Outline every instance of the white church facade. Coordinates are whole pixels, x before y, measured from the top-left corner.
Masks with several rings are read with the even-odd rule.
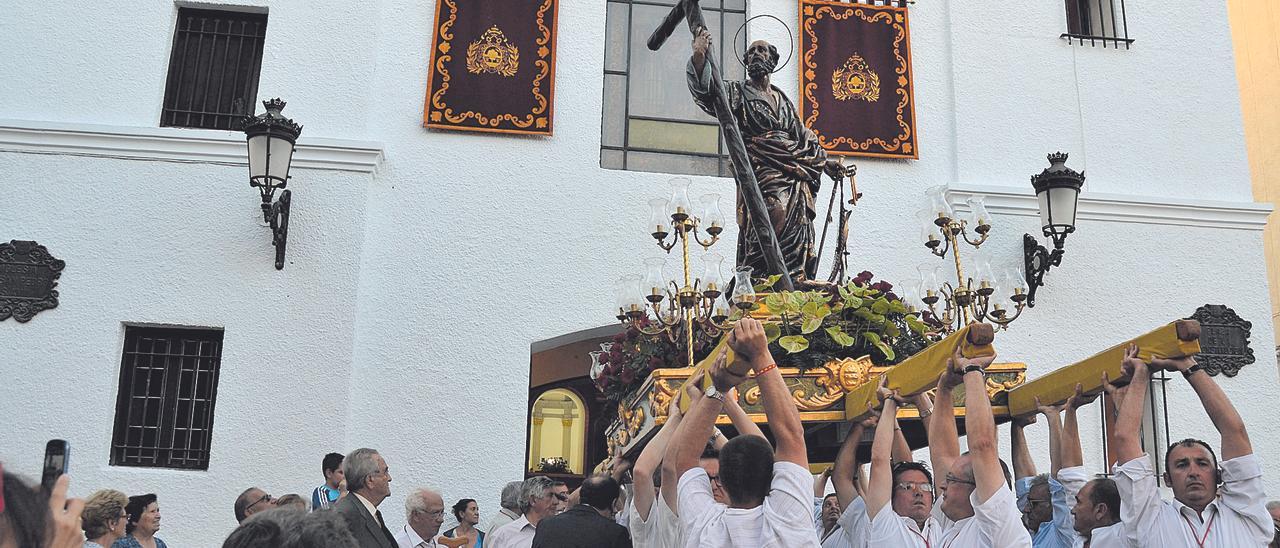
[[[0,463],[35,479],[46,439],[70,440],[72,493],[82,496],[102,487],[157,495],[165,518],[159,536],[174,546],[216,546],[234,526],[232,500],[246,487],[307,495],[320,481],[323,454],[376,447],[390,466],[392,496],[382,507],[393,530],[403,523],[402,497],[416,486],[438,488],[448,502],[475,497],[484,515],[497,512],[500,487],[527,472],[532,354],[570,340],[606,336],[615,321],[613,280],[640,272],[643,259],[660,253],[645,230],[649,198],[666,195],[672,176],[689,176],[695,191],[732,195],[734,183],[715,156],[661,154],[612,145],[615,134],[662,130],[631,123],[626,107],[693,109],[683,75],[690,40],[680,28],[663,52],[679,64],[643,62],[643,41],[671,0],[558,0],[553,133],[549,137],[450,131],[422,127],[436,5],[430,1],[249,0],[177,2],[20,2],[4,6],[0,24],[0,243],[32,240],[66,263],[57,281],[58,305],[24,321],[0,320]],[[1087,178],[1062,264],[1048,273],[1035,305],[996,339],[1001,361],[1025,362],[1030,379],[1212,304],[1225,304],[1251,323],[1255,362],[1218,381],[1240,410],[1266,469],[1267,492],[1280,496],[1280,425],[1273,417],[1280,390],[1261,231],[1272,208],[1253,201],[1226,7],[1131,1],[1126,7],[1127,48],[1069,41],[1062,3],[966,3],[953,0],[919,0],[910,6],[919,159],[854,158],[862,198],[852,212],[849,268],[906,284],[931,260],[914,217],[930,187],[943,186],[953,205],[983,194],[994,221],[986,249],[994,263],[1022,265],[1022,234],[1040,234],[1038,204],[1027,178],[1047,167],[1046,154],[1061,151]],[[195,128],[165,101],[182,10],[224,10],[263,20],[254,102],[283,97],[284,115],[303,125],[292,167],[288,248],[280,270],[255,190],[247,184],[245,135],[237,130]],[[1219,439],[1188,386],[1179,379],[1167,383],[1168,437]],[[796,30],[797,3],[791,0],[703,0],[726,26],[759,14],[773,14]],[[121,423],[120,409],[151,413],[149,404],[209,427],[181,429],[183,441]],[[1103,471],[1101,422],[1092,413],[1082,427],[1087,468]],[[189,367],[149,387],[155,355],[188,354]],[[779,26],[752,22],[744,35],[784,46],[791,40]],[[145,343],[166,330],[208,343],[176,350]],[[147,446],[204,439],[156,466]],[[794,99],[799,93],[797,60],[773,80]],[[588,370],[586,356],[564,352],[556,368]],[[720,252],[730,256],[737,229],[729,225]],[[1032,426],[1032,447],[1045,447],[1043,431]],[[633,65],[610,67],[628,49]],[[826,179],[817,221],[825,216]]]

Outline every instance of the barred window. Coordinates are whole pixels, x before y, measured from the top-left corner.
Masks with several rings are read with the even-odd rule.
[[[266,14],[189,8],[179,8],[163,104],[161,126],[213,129],[234,129],[237,121],[251,112],[257,93],[266,27]]]
[[[126,326],[110,465],[207,470],[208,465],[223,334],[220,329],[171,328]]]
[[[1067,32],[1060,35],[1071,43],[1108,46],[1112,45],[1118,49],[1122,43],[1127,50],[1133,41],[1128,36],[1124,0],[1065,0],[1067,16]]]
[[[716,119],[703,112],[695,105],[687,87],[684,70],[692,50],[687,24],[682,23],[659,51],[650,51],[645,44],[649,36],[671,10],[676,0],[607,0],[601,151],[600,163],[603,168],[653,172],[732,177],[732,168]],[[700,4],[708,28],[712,35],[717,64],[722,70],[725,81],[745,79],[745,69],[736,58],[745,48],[747,31],[743,31],[734,44],[734,34],[746,19],[746,0],[702,0]]]

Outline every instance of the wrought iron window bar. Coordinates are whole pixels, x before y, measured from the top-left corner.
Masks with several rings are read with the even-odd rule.
[[[252,106],[257,95],[267,18],[266,14],[187,8],[179,8],[162,111],[161,126],[230,130],[246,113],[246,108]]]
[[[1087,43],[1095,48],[1099,43],[1104,47],[1114,46],[1118,50],[1123,43],[1125,49],[1129,49],[1134,40],[1129,38],[1124,0],[1065,0],[1067,16],[1067,32],[1061,34],[1060,38],[1066,38],[1069,44],[1083,45]]]

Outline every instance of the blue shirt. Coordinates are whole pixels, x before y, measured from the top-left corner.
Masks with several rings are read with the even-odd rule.
[[[1039,528],[1032,537],[1032,544],[1034,548],[1072,548],[1075,539],[1074,524],[1063,486],[1054,478],[1050,475],[1048,482],[1052,507],[1052,519],[1041,524]],[[1026,477],[1016,480],[1015,485],[1019,509],[1025,509],[1028,502],[1028,496],[1033,477]]]
[[[111,548],[143,548],[132,535],[128,535],[117,540],[113,543]],[[157,548],[166,548],[165,543],[160,538],[156,537],[155,540]]]

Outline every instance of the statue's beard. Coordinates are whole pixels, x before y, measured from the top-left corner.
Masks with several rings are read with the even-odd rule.
[[[747,74],[753,79],[759,79],[764,77],[771,73],[775,67],[774,63],[768,61],[768,60],[757,58],[751,59],[747,66]]]

